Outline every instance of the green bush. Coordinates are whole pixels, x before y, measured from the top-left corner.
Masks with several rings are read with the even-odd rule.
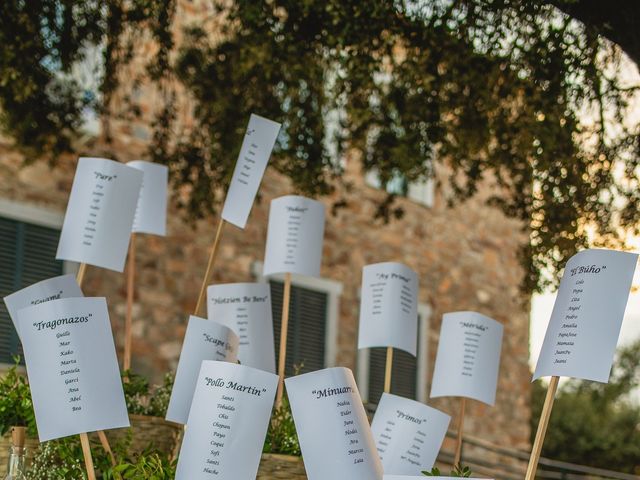
[[[15,363],[0,380],[0,436],[5,434],[14,426],[22,426],[27,428],[28,435],[33,437],[37,436],[37,431],[31,393],[26,376],[19,373],[18,369],[20,361],[20,357],[14,357]]]

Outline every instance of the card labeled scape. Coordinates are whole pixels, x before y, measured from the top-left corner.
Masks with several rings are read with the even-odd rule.
[[[67,298],[46,302],[18,311],[18,318],[40,442],[82,433],[130,426],[105,298]]]
[[[244,365],[275,373],[275,353],[273,333],[273,324],[270,293],[270,286],[265,283],[238,283],[208,286],[207,297],[208,318],[232,329],[239,336],[238,360]]]
[[[310,276],[319,276],[320,272],[324,232],[325,212],[324,205],[320,202],[299,196],[284,196],[272,200],[270,208],[263,275],[268,275],[287,272]]]
[[[127,166],[143,171],[144,175],[135,213],[132,232],[153,234],[161,236],[166,236],[167,201],[168,195],[168,167],[161,164],[138,160],[127,162]]]
[[[51,278],[44,280],[4,297],[4,301],[10,317],[14,324],[16,331],[20,334],[18,327],[18,311],[22,309],[49,301],[63,298],[84,297],[83,293],[77,283],[74,275],[69,274]]]
[[[371,426],[377,449],[383,465],[384,472],[400,475],[419,475],[424,470],[431,470],[445,438],[451,417],[438,410],[416,401],[390,394],[384,392],[379,403]]]
[[[166,419],[177,423],[186,424],[202,362],[206,360],[233,362],[237,362],[238,342],[238,336],[229,328],[216,322],[194,316],[190,316],[182,348],[167,412]]]
[[[381,347],[394,347],[405,351],[415,356],[417,347],[418,316],[417,311],[418,289],[418,275],[408,267],[400,263],[390,262],[366,265],[363,269],[358,348]]]
[[[123,272],[137,204],[143,179],[143,172],[115,161],[98,158],[79,158],[58,247],[56,259],[74,261]]]
[[[382,480],[383,470],[369,423],[352,373],[348,368],[337,367],[322,370],[286,379],[285,382],[307,474],[309,480]]]
[[[254,114],[251,114],[249,122],[227,194],[222,213],[223,219],[239,227],[244,229],[267,165],[280,130],[281,124]]]
[[[271,373],[236,364],[212,361],[204,361],[196,382],[196,387],[177,467],[176,480],[254,480],[256,477],[277,387],[278,377]]]
[[[456,312],[444,314],[443,318],[432,383],[431,397],[454,396],[472,398],[493,406],[495,401],[500,361],[503,332],[503,325],[495,320],[475,312]]]
[[[583,251],[573,256],[566,265],[533,378],[534,380],[544,376],[565,376],[607,383],[609,376],[637,262],[637,254],[601,249],[593,249]]]

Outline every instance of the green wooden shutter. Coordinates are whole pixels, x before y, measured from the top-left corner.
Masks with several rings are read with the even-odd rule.
[[[328,297],[326,293],[292,285],[291,292],[288,333],[287,338],[287,354],[285,374],[289,376],[294,374],[295,367],[303,366],[299,373],[305,373],[325,368],[325,347],[327,316]],[[284,283],[277,281],[270,281],[272,306],[274,326],[274,336],[276,356],[278,362]]]
[[[59,275],[63,273],[63,263],[54,259],[60,234],[59,230],[0,217],[0,298],[42,280]],[[22,355],[22,348],[10,318],[4,302],[0,302],[0,363],[13,363],[12,356],[17,354]]]

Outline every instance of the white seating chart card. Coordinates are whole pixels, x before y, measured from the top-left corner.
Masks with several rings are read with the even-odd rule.
[[[352,372],[348,368],[336,367],[288,378],[285,382],[300,444],[308,480],[381,480],[383,473],[382,465],[377,453],[375,443],[362,401]]]
[[[232,329],[239,337],[238,359],[241,364],[275,373],[275,351],[273,335],[273,324],[269,283],[237,283],[208,286],[207,297],[208,319],[218,322]]]
[[[247,220],[269,159],[282,125],[252,113],[248,125],[225,201],[222,213],[223,219],[241,228],[245,228]]]
[[[418,316],[417,312],[418,292],[418,276],[414,271],[400,263],[387,262],[364,266],[363,270],[358,348],[381,347],[394,347],[405,351],[415,356],[417,347]]]
[[[176,480],[255,480],[274,401],[278,380],[277,375],[240,365],[222,362],[204,361],[198,377],[186,431],[177,466]]]
[[[161,164],[138,160],[127,162],[127,166],[141,170],[144,174],[141,188],[133,223],[132,231],[135,232],[153,234],[161,236],[166,236],[167,201],[168,193],[168,167]]]
[[[383,393],[375,414],[371,428],[383,466],[385,472],[401,475],[419,475],[424,470],[431,470],[435,462],[447,432],[451,417],[445,413],[416,401],[394,395]]]
[[[443,318],[432,383],[431,397],[454,396],[472,398],[490,405],[495,403],[503,333],[503,326],[499,322],[475,312],[456,312],[445,314]]]
[[[56,256],[57,259],[79,262],[122,272],[124,267],[135,213],[143,178],[143,172],[111,160],[96,158],[80,158],[77,167],[67,208]]]
[[[18,334],[20,333],[18,329],[18,311],[24,308],[53,300],[64,298],[83,297],[83,293],[77,283],[74,275],[69,274],[47,279],[31,285],[23,289],[13,293],[4,298],[5,303],[10,317]]]
[[[18,318],[40,442],[82,433],[130,426],[105,298],[67,298],[46,302],[18,311]]]
[[[236,362],[238,349],[238,337],[232,330],[225,326],[212,321],[194,316],[190,316],[180,356],[166,417],[167,420],[183,424],[187,423],[188,416],[198,376],[202,362],[206,360]]]
[[[575,255],[568,261],[562,278],[533,379],[537,379],[543,376],[565,376],[601,382],[608,382],[617,343],[637,262],[637,254],[601,249],[584,250]]]
[[[325,215],[325,209],[323,203],[299,196],[284,196],[272,200],[270,208],[264,266],[264,276],[279,273],[295,273],[308,276],[319,276],[322,255]]]

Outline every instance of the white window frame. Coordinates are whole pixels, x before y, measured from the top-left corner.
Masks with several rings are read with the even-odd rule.
[[[311,277],[296,274],[292,274],[292,286],[305,288],[327,294],[327,309],[324,365],[328,368],[336,366],[338,353],[338,336],[340,305],[340,298],[343,291],[343,283],[331,279]],[[285,274],[278,274],[263,276],[263,262],[257,261],[252,263],[251,272],[257,282],[267,283],[271,280],[284,282]]]
[[[427,389],[428,385],[429,359],[429,329],[431,320],[432,310],[428,304],[422,303],[418,303],[418,315],[420,320],[419,327],[419,335],[417,349],[417,362],[416,400],[425,404],[428,399],[428,393]],[[370,348],[364,348],[358,350],[357,367],[357,381],[359,390],[363,401],[367,402],[369,395],[370,352]]]
[[[416,203],[429,208],[433,208],[435,201],[435,178],[427,178],[426,180],[410,182],[408,186],[408,191],[406,197]],[[375,170],[370,170],[365,173],[365,184],[370,187],[381,190],[386,189],[382,184],[378,172]]]

